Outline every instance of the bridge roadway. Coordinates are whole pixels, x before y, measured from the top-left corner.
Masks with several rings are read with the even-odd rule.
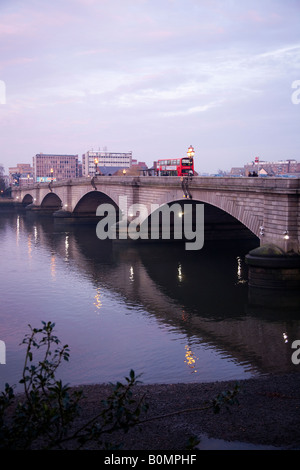
[[[180,177],[165,177],[143,176],[138,177],[124,176],[99,176],[95,178],[81,178],[56,182],[34,184],[12,188],[12,196],[16,202],[23,205],[30,204],[33,210],[56,211],[61,209],[76,217],[95,216],[97,207],[104,203],[110,203],[119,208],[121,198],[127,197],[128,208],[134,204],[143,204],[150,216],[152,210],[152,204],[164,205],[179,201],[185,201],[184,192],[191,195],[192,200],[213,206],[230,215],[246,227],[256,236],[260,239],[260,245],[273,244],[286,252],[293,251],[298,254],[300,250],[300,196],[300,178],[264,177],[193,177],[184,189]]]

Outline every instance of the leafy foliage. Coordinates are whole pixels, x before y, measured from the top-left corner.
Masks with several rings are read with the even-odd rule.
[[[7,384],[0,396],[0,449],[64,448],[71,441],[76,442],[76,446],[80,448],[89,441],[97,441],[99,447],[107,448],[112,445],[102,440],[102,436],[120,430],[127,432],[129,428],[137,424],[141,411],[147,408],[140,400],[137,404],[132,397],[132,389],[138,382],[133,370],[126,379],[126,385],[118,382],[107,400],[102,401],[102,410],[98,415],[75,431],[70,431],[80,411],[80,403],[83,398],[83,391],[72,390],[68,385],[63,385],[62,381],[56,379],[55,374],[61,362],[69,360],[69,345],[60,346],[59,338],[53,334],[55,324],[42,322],[43,327],[39,329],[30,327],[30,333],[26,335],[22,343],[27,345],[24,367],[20,382],[24,387],[24,396],[15,403],[16,399],[13,388]],[[44,350],[37,364],[33,364],[33,349],[36,353]],[[13,414],[9,411],[13,410]]]
[[[229,405],[239,404],[237,396],[240,390],[240,387],[238,382],[237,382],[232,390],[229,390],[221,392],[218,396],[211,401],[214,412],[215,413],[219,413],[222,407],[226,406],[225,407],[229,410]]]
[[[0,395],[0,449],[24,450],[31,449],[69,449],[71,442],[72,449],[79,449],[86,448],[91,442],[93,448],[104,449],[118,449],[120,445],[111,443],[107,438],[113,433],[121,431],[126,432],[133,427],[151,421],[165,418],[179,414],[211,409],[217,414],[221,408],[237,403],[238,383],[233,389],[221,393],[207,404],[198,408],[183,409],[163,415],[146,418],[144,413],[148,410],[144,394],[138,399],[134,398],[133,389],[139,382],[138,377],[132,369],[125,379],[125,383],[117,382],[106,399],[101,401],[100,411],[86,422],[76,421],[79,417],[81,409],[80,405],[84,398],[82,390],[75,390],[56,378],[56,372],[63,361],[68,361],[70,356],[69,345],[61,346],[60,341],[54,333],[55,324],[50,322],[42,322],[42,327],[38,329],[29,325],[30,331],[25,337],[22,343],[26,345],[26,351],[22,377],[20,381],[24,388],[24,393],[19,396],[15,396],[13,387],[6,383],[4,391]],[[196,436],[191,436],[187,444],[187,449],[193,449],[199,442]],[[34,364],[35,355],[39,356],[39,360]]]
[[[2,164],[0,162],[0,194],[4,192],[6,188],[5,187],[4,170],[4,168]]]

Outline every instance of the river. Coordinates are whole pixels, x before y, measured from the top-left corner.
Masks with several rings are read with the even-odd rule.
[[[20,343],[28,331],[28,324],[40,328],[42,320],[55,322],[57,336],[70,347],[71,357],[69,362],[62,365],[59,374],[64,381],[72,385],[120,381],[133,368],[144,383],[207,382],[213,381],[250,378],[273,372],[288,372],[297,368],[291,361],[292,352],[291,343],[300,337],[300,310],[252,305],[248,296],[247,271],[243,256],[258,243],[253,240],[206,242],[200,251],[186,251],[183,245],[176,243],[139,243],[102,241],[97,238],[94,226],[64,227],[57,226],[51,217],[32,218],[25,214],[0,213],[0,245],[1,267],[0,298],[0,339],[6,346],[5,363],[0,365],[0,384],[2,389],[5,383],[18,384],[22,372],[25,348]]]

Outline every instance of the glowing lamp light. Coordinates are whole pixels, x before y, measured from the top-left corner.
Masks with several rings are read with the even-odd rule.
[[[289,238],[290,238],[287,230],[286,230],[283,235],[283,237],[285,240],[289,240]]]
[[[189,158],[193,157],[195,153],[193,146],[190,146],[188,149],[187,154]]]

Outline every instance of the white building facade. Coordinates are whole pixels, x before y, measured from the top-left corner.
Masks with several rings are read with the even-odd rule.
[[[95,176],[96,171],[100,171],[101,167],[110,168],[130,168],[132,164],[132,152],[120,153],[115,152],[99,151],[91,150],[82,155],[82,176]]]

